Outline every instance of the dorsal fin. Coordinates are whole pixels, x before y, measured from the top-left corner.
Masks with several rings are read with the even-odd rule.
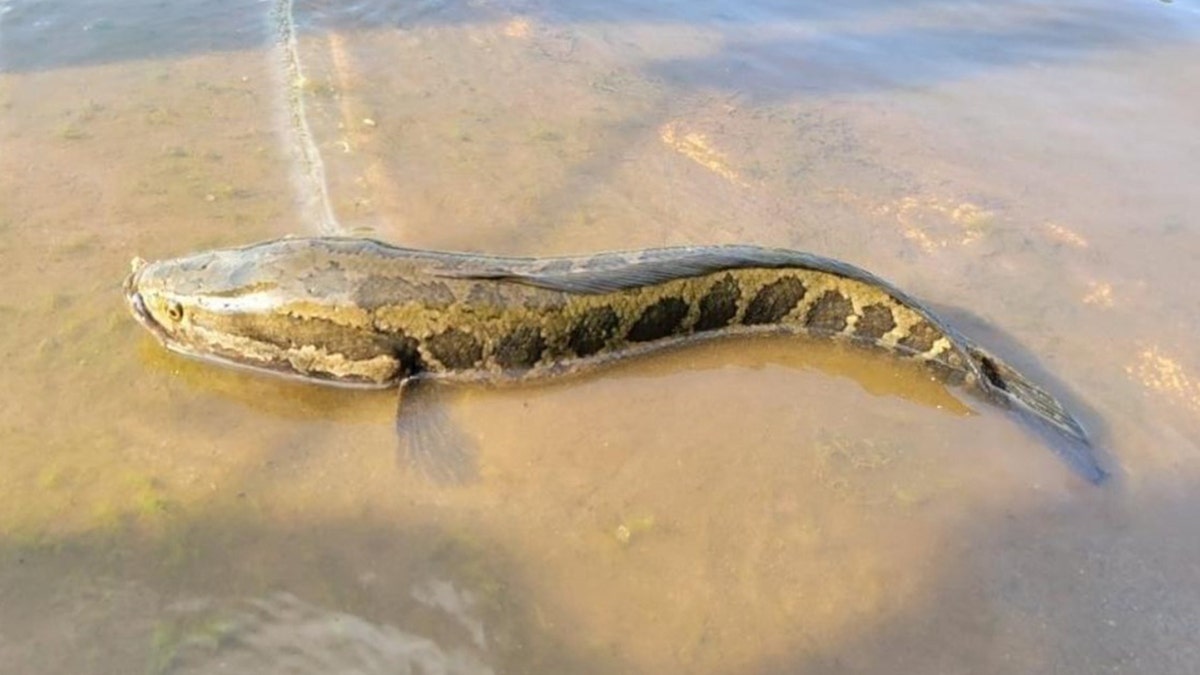
[[[527,271],[517,266],[489,266],[471,270],[448,270],[435,272],[439,277],[504,281],[564,292],[582,294],[601,294],[662,283],[672,280],[700,276],[730,269],[759,268],[797,268],[814,270],[862,281],[896,293],[899,299],[908,299],[898,289],[865,271],[843,262],[797,251],[746,246],[722,246],[724,247],[659,249],[636,254],[630,262],[618,266],[594,268],[577,266],[563,271]]]

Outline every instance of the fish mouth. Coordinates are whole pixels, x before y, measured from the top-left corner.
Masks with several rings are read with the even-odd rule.
[[[152,333],[162,342],[166,344],[170,342],[169,337],[163,327],[153,317],[150,313],[141,294],[138,290],[140,274],[147,264],[143,259],[134,258],[131,272],[123,282],[123,291],[132,315],[138,322]]]
[[[158,338],[164,344],[171,344],[170,338],[163,327],[151,316],[140,294],[135,291],[126,295],[126,298],[133,316],[138,322]]]
[[[136,292],[126,293],[126,299],[132,314],[143,326],[156,332],[161,331],[161,327],[150,315],[140,294]]]

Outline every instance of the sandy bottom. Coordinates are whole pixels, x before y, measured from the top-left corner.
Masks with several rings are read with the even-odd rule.
[[[1194,289],[1200,195],[1194,185],[1200,20],[1182,4],[917,3],[903,10],[843,5],[559,8],[540,14],[502,4],[297,8],[299,81],[261,6],[211,8],[200,1],[185,7],[243,29],[211,32],[184,12],[163,24],[175,39],[137,40],[138,7],[67,21],[41,5],[0,15],[0,288],[5,385],[0,395],[0,668],[4,673],[422,672],[657,673],[838,672],[1191,673],[1200,658],[1200,450],[1200,309]],[[532,255],[665,245],[744,242],[794,247],[852,261],[931,302],[954,324],[1061,394],[1094,434],[1112,482],[1089,486],[1009,417],[882,356],[800,340],[765,339],[704,345],[621,364],[594,375],[540,386],[456,391],[450,416],[481,445],[479,480],[452,488],[429,484],[396,457],[395,395],[323,389],[214,368],[166,354],[125,312],[119,286],[133,255],[153,258],[330,227],[415,246]]]

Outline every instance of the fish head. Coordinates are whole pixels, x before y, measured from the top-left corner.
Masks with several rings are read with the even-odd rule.
[[[330,267],[302,240],[284,240],[246,247],[209,251],[150,263],[135,257],[123,289],[132,316],[171,351],[196,358],[328,384],[369,388],[394,386],[404,366],[389,338],[374,330],[371,314],[355,304],[349,281],[335,266]]]

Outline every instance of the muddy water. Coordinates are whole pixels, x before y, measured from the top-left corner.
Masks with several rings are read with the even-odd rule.
[[[110,2],[0,4],[0,310],[5,377],[0,410],[0,672],[408,672],[1194,672],[1200,641],[1200,375],[1196,163],[1200,114],[1200,15],[1191,2],[1042,3],[556,3],[150,3]],[[1048,383],[1081,413],[1115,479],[1100,489],[1085,484],[1011,419],[875,355],[797,341],[762,340],[701,346],[624,364],[597,376],[520,389],[460,391],[450,414],[483,447],[477,483],[442,489],[411,474],[395,456],[394,396],[320,389],[211,368],[165,354],[124,312],[118,286],[130,259],[319,231],[359,233],[417,246],[535,255],[674,244],[751,242],[804,249],[858,263],[931,302],[966,332]]]

